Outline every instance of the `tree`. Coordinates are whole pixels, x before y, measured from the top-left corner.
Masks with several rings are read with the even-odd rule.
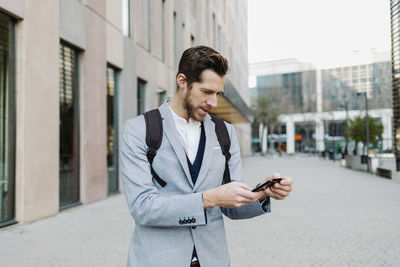
[[[365,117],[358,116],[353,120],[349,120],[349,122],[346,126],[345,132],[349,133],[350,137],[355,141],[356,145],[355,144],[354,155],[358,154],[357,153],[357,146],[358,142],[363,142],[364,146],[363,151],[365,150],[366,138],[366,121]],[[382,138],[383,129],[382,125],[378,123],[378,118],[369,117],[368,121],[369,127],[369,142],[375,146],[378,144],[378,138]]]
[[[255,115],[255,122],[259,124],[261,129],[260,137],[260,141],[262,150],[262,154],[266,153],[266,147],[262,145],[265,144],[265,139],[267,135],[268,131],[272,134],[276,127],[280,122],[278,118],[279,112],[274,106],[266,96],[262,96],[264,97],[258,99],[255,106],[253,108]],[[272,140],[270,143],[271,151],[272,149]]]
[[[344,155],[348,155],[348,146],[349,140],[351,137],[350,128],[350,124],[351,120],[347,118],[346,118],[344,122],[344,132],[343,132],[345,140],[345,146]]]

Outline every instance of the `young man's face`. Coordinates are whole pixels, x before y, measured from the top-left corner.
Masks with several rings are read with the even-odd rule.
[[[224,91],[224,86],[225,76],[221,77],[212,70],[205,70],[201,75],[201,82],[194,82],[191,84],[191,88],[187,88],[185,97],[184,98],[184,105],[188,114],[189,118],[192,118],[197,121],[202,121],[208,113],[211,110],[217,107],[217,97]]]

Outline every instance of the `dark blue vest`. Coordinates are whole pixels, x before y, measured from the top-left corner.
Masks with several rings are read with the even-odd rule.
[[[205,124],[201,123],[201,133],[200,140],[195,160],[194,159],[193,165],[190,161],[187,155],[186,156],[190,173],[193,183],[194,185],[196,182],[201,168],[205,147],[206,139],[205,134],[204,125]],[[192,260],[195,256],[197,259],[197,254],[195,248],[194,248],[192,256]]]
[[[197,152],[196,157],[193,163],[193,165],[190,161],[188,157],[189,156],[186,156],[193,184],[195,184],[200,170],[203,158],[205,147],[206,138],[205,135],[204,126],[202,122],[201,127],[201,133],[200,140]]]

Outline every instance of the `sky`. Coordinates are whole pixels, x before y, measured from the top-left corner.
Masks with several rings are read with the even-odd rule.
[[[371,49],[377,52],[390,52],[390,0],[248,0],[248,57],[249,63],[253,63],[286,58],[295,58],[301,61],[310,63],[319,68],[324,68],[369,63],[371,58]]]

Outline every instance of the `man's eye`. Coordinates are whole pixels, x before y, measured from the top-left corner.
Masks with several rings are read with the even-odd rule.
[[[219,92],[218,91],[217,96],[222,96],[223,94],[223,92]]]

